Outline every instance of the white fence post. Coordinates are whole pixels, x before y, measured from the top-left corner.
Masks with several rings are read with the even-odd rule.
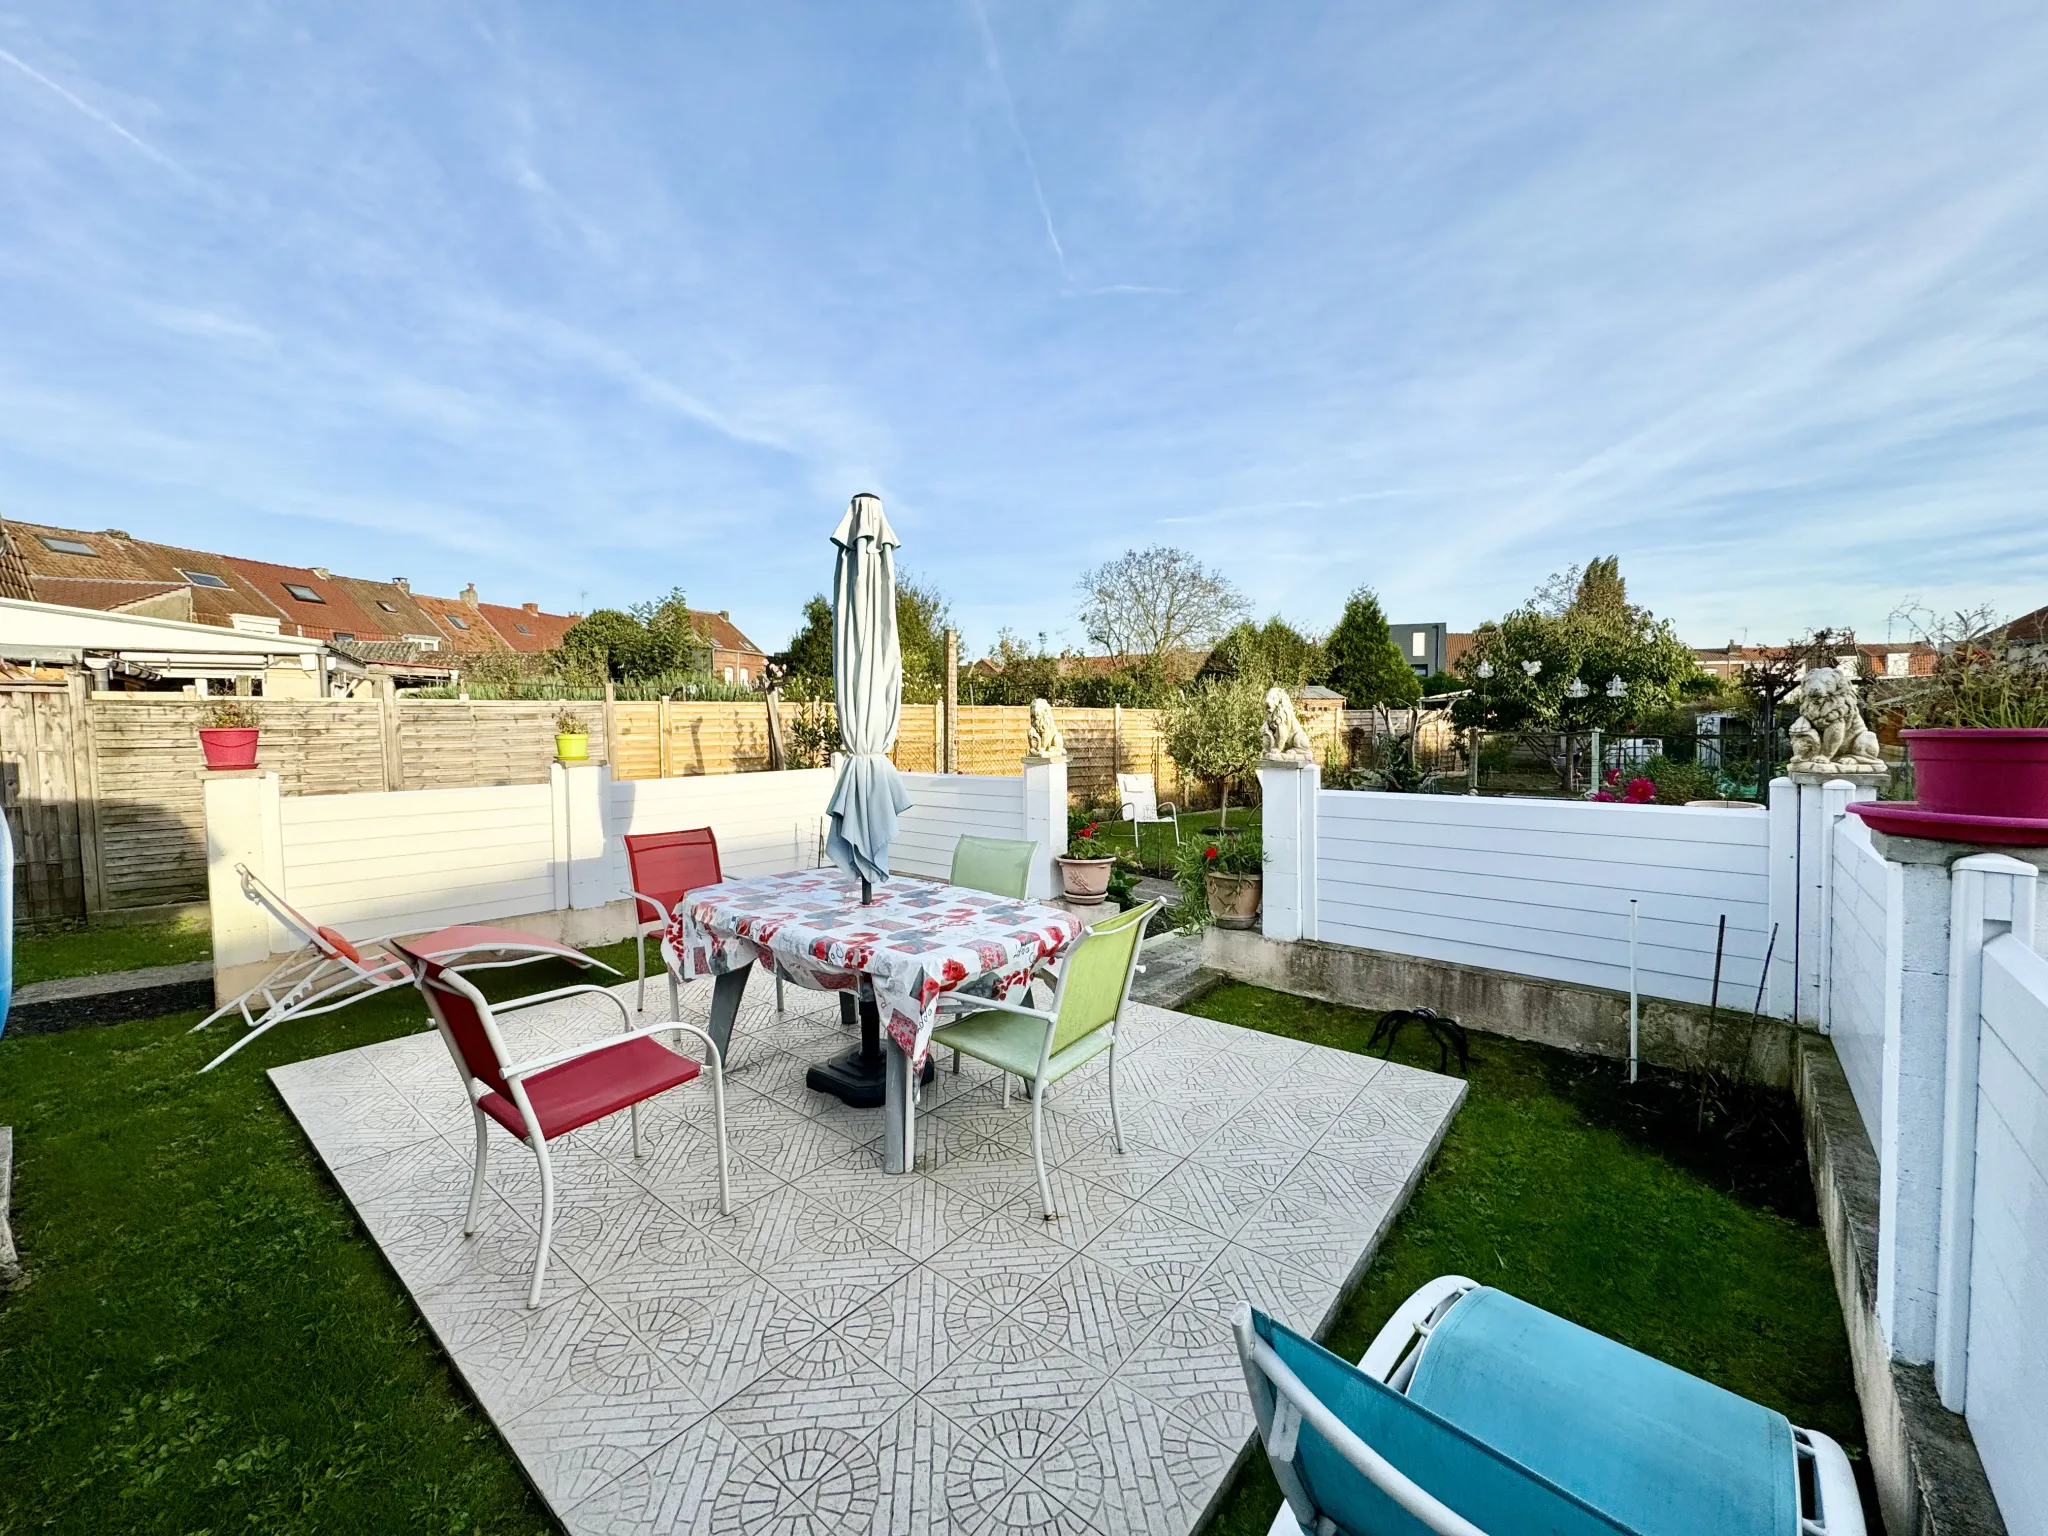
[[[1776,928],[1776,944],[1771,948],[1765,1012],[1776,1018],[1794,1018],[1798,916],[1799,827],[1797,786],[1788,778],[1780,777],[1770,782],[1768,804],[1769,828],[1768,863],[1769,920]]]
[[[1980,1047],[1983,950],[1992,939],[2010,932],[2029,948],[2034,946],[2037,874],[2033,866],[2004,854],[1966,856],[1951,867],[1946,1052],[1942,1122],[1938,1279],[1934,1357],[1937,1390],[1944,1406],[1954,1413],[1964,1411],[1967,1380]]]
[[[1052,859],[1067,852],[1067,761],[1065,757],[1046,758],[1033,755],[1022,759],[1025,836],[1039,845],[1033,861],[1027,894],[1034,898],[1048,898],[1057,892]]]
[[[1266,937],[1281,940],[1314,939],[1317,935],[1316,867],[1317,823],[1320,769],[1315,763],[1266,756],[1258,767],[1262,809],[1262,834],[1264,851],[1262,931]]]
[[[273,889],[284,893],[283,862],[279,825],[279,777],[275,772],[230,770],[206,772],[203,784],[205,840],[216,1002],[241,993],[253,978],[238,981],[245,972],[259,972],[268,965],[273,943],[272,924],[263,909],[245,898],[236,866],[244,865]]]
[[[568,900],[565,905],[579,910],[605,907],[612,894],[608,817],[612,770],[603,763],[556,764],[565,818]]]
[[[1825,978],[1830,936],[1828,926],[1828,890],[1832,880],[1833,830],[1850,802],[1876,798],[1876,774],[1861,779],[1829,774],[1824,777],[1795,771],[1791,776],[1797,798],[1797,918],[1793,940],[1797,971],[1796,1020],[1827,1030]]]

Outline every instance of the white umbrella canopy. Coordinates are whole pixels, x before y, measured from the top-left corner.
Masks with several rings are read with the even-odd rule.
[[[889,878],[888,852],[901,814],[912,805],[888,756],[899,729],[903,673],[896,615],[893,551],[900,543],[886,520],[880,498],[864,493],[855,496],[832,538],[837,550],[833,608],[833,641],[835,700],[845,758],[828,806],[827,855],[843,870],[868,883]]]

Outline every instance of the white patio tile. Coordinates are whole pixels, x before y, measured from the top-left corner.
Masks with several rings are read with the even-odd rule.
[[[553,1143],[559,1210],[543,1307],[524,1307],[537,1241],[539,1190],[533,1156],[496,1127],[478,1233],[461,1236],[473,1145],[471,1119],[437,1037],[424,1033],[277,1070],[272,1077],[431,1326],[567,1529],[580,1533],[911,1533],[915,1536],[1122,1532],[1183,1536],[1215,1496],[1252,1427],[1228,1323],[1245,1298],[1309,1333],[1322,1326],[1416,1175],[1464,1089],[1433,1075],[1133,1004],[1118,1051],[1126,1152],[1110,1144],[1106,1061],[1056,1086],[1043,1117],[1057,1222],[1042,1221],[1025,1097],[1002,1106],[999,1074],[973,1062],[955,1079],[944,1056],[919,1108],[915,1173],[880,1174],[880,1112],[849,1110],[802,1087],[807,1066],[852,1044],[830,1000],[792,989],[786,1014],[758,978],[735,1031],[728,1100],[734,1211],[719,1214],[707,1084],[691,1084],[646,1106],[639,1159],[620,1116]],[[615,1031],[617,1015],[586,997],[511,1018],[513,1050],[530,1053]],[[681,1012],[701,1021],[711,989],[689,987]],[[665,984],[648,1013],[666,1017]]]

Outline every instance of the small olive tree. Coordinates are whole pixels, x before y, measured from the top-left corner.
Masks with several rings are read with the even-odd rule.
[[[1223,826],[1227,826],[1229,786],[1254,771],[1261,752],[1261,732],[1264,718],[1262,688],[1256,681],[1241,678],[1204,681],[1190,687],[1166,711],[1162,729],[1168,754],[1185,775],[1220,781]]]

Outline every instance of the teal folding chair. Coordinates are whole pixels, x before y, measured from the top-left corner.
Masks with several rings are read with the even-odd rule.
[[[1784,1416],[1490,1287],[1454,1275],[1426,1284],[1398,1311],[1356,1367],[1242,1303],[1236,1335],[1261,1439],[1287,1500],[1268,1536],[1345,1531],[1353,1536],[1612,1536],[1865,1536],[1861,1505],[1847,1458],[1829,1437],[1792,1426]]]

